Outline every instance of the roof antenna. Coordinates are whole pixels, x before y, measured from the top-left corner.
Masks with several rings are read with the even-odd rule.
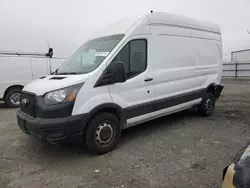
[[[151,10],[150,13],[153,13],[153,10]]]

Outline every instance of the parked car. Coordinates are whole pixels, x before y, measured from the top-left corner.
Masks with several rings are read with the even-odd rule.
[[[109,152],[117,145],[123,129],[163,116],[197,106],[200,113],[206,116],[212,115],[215,107],[215,103],[219,96],[223,87],[221,86],[222,62],[222,45],[220,29],[218,25],[208,23],[180,16],[164,13],[151,13],[140,17],[128,18],[101,30],[85,43],[51,75],[43,77],[32,82],[23,88],[21,96],[21,108],[17,113],[18,124],[25,133],[34,135],[39,138],[54,142],[83,141],[91,152],[100,154]]]

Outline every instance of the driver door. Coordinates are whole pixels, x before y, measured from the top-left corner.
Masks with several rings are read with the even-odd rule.
[[[151,88],[150,67],[148,66],[147,57],[147,39],[134,39],[127,43],[122,49],[116,56],[111,63],[118,61],[124,64],[127,80],[123,83],[116,83],[109,86],[110,93],[114,103],[119,104],[124,109],[127,120],[127,125],[130,126],[144,121],[150,118],[150,115],[152,111],[151,94]]]

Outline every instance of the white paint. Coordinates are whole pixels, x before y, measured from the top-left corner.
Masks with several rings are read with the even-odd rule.
[[[26,91],[34,93],[39,96],[43,95],[49,91],[51,91],[63,88],[81,83],[84,83],[88,76],[88,74],[83,74],[81,75],[49,75],[42,79],[37,79],[32,82],[28,84],[24,87],[23,91]],[[63,79],[62,80],[50,79],[54,77],[63,77]]]
[[[212,83],[220,84],[221,79],[222,63],[221,39],[220,30],[218,25],[208,23],[166,13],[154,13],[126,20],[110,26],[94,35],[96,37],[119,34],[125,34],[125,36],[111,52],[107,56],[97,69],[87,74],[81,75],[64,75],[66,78],[62,80],[51,80],[48,78],[33,82],[24,88],[24,90],[40,95],[50,91],[83,82],[85,83],[78,93],[73,110],[72,115],[88,113],[97,106],[106,103],[114,103],[124,108],[145,103],[149,103],[159,99],[171,97],[200,89],[205,89]],[[96,83],[107,67],[128,42],[136,39],[142,39],[147,40],[147,67],[145,71],[123,83],[117,83],[100,87],[94,87]],[[128,126],[130,126],[185,109],[200,103],[201,99],[185,103],[130,119],[128,121]],[[153,78],[152,82],[145,82],[145,78]]]
[[[4,94],[7,88],[17,85],[24,86],[34,80],[42,76],[49,74],[49,59],[47,58],[40,58],[17,56],[1,56],[0,59],[0,99],[4,97]],[[51,63],[52,71],[53,71],[64,61],[61,59],[50,59]]]

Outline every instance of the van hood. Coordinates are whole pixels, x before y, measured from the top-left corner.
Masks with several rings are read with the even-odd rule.
[[[70,86],[85,82],[86,82],[87,78],[88,78],[88,74],[82,74],[80,75],[52,75],[44,76],[38,79],[33,81],[25,86],[23,89],[23,91],[24,91],[36,94],[38,96],[44,95],[46,93],[50,91],[52,91]]]

